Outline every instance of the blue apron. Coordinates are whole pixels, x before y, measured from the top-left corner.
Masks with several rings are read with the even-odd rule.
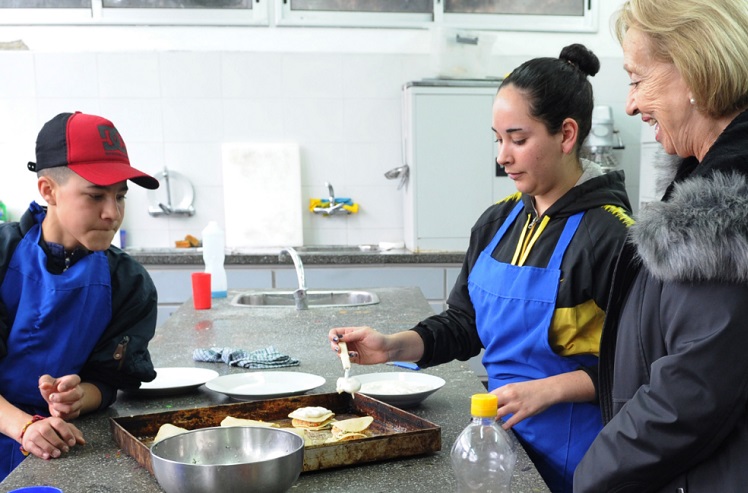
[[[10,332],[7,343],[8,355],[0,361],[0,395],[17,407],[31,414],[49,415],[48,406],[38,390],[38,378],[45,373],[55,377],[79,373],[112,318],[111,295],[111,277],[105,252],[94,252],[81,259],[60,275],[50,274],[47,270],[47,256],[39,244],[44,210],[35,203],[30,208],[37,222],[21,240],[12,257],[0,290],[0,295],[9,315]],[[24,458],[14,437],[10,437],[0,434],[0,482]]]
[[[485,348],[483,362],[489,378],[489,391],[510,383],[532,380],[577,370],[581,366],[595,366],[598,358],[591,355],[564,357],[554,353],[548,342],[548,333],[553,317],[561,274],[560,266],[565,252],[585,212],[577,213],[568,219],[547,268],[514,265],[496,261],[491,255],[501,239],[524,207],[520,201],[486,248],[481,253],[468,278],[468,290],[475,310],[478,333]],[[542,413],[525,419],[513,427],[552,492],[571,492],[574,469],[602,427],[601,413],[598,405],[590,403],[562,403],[550,407]]]

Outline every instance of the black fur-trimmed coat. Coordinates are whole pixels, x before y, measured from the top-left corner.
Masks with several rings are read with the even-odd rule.
[[[599,394],[605,425],[575,472],[574,492],[582,493],[623,492],[745,492],[748,488],[748,369],[748,169],[748,112],[742,113],[726,128],[700,164],[693,158],[676,163],[674,179],[662,201],[644,207],[619,258],[601,344]]]

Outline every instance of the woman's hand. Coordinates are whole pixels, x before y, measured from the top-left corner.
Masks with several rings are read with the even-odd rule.
[[[544,379],[507,384],[492,391],[498,398],[498,418],[513,414],[503,425],[503,429],[508,429],[526,418],[540,413],[554,404],[553,391]]]
[[[332,349],[339,353],[340,349],[338,342],[345,341],[348,348],[351,361],[364,365],[383,363],[388,362],[387,337],[374,329],[370,327],[341,327],[331,329],[328,334]]]
[[[21,444],[24,450],[31,454],[46,460],[59,457],[64,453],[68,452],[70,448],[78,444],[82,445],[86,443],[80,430],[75,426],[58,417],[49,417],[32,423],[26,428],[21,439]]]
[[[563,402],[585,402],[592,401],[595,397],[595,389],[592,381],[586,372],[579,370],[564,373],[541,379],[508,384],[491,391],[498,397],[498,406],[497,417],[502,418],[510,414],[513,414],[503,425],[503,429],[508,429],[528,417],[541,413],[552,405]]]
[[[39,378],[39,389],[43,397],[48,404],[48,408],[51,416],[61,418],[65,420],[71,420],[76,418],[82,413],[86,393],[85,388],[81,383],[81,378],[77,375],[68,375],[58,378],[54,378],[49,375],[44,375]]]
[[[363,365],[385,363],[389,361],[402,361],[417,362],[423,357],[424,345],[420,336],[414,331],[408,330],[388,335],[383,334],[370,327],[341,327],[331,329],[328,334],[328,338],[334,351],[339,352],[338,341],[344,341],[347,345],[351,361]]]

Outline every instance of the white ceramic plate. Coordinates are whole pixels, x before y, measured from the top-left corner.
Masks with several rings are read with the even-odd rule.
[[[324,377],[306,373],[286,371],[272,371],[268,372],[252,372],[232,374],[219,377],[207,383],[206,387],[213,391],[221,393],[238,400],[256,400],[300,395],[323,385],[326,381]]]
[[[413,407],[445,385],[445,380],[439,377],[423,373],[409,372],[382,372],[354,376],[363,384],[360,393],[397,407]]]
[[[210,380],[219,376],[218,372],[209,369],[189,367],[168,367],[166,368],[156,368],[157,376],[153,381],[142,383],[140,388],[132,392],[145,395],[168,395],[185,393],[196,389]]]

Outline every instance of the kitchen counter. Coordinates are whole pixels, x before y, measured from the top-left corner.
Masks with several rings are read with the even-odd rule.
[[[215,300],[212,310],[194,311],[190,301],[181,306],[157,332],[150,346],[154,365],[158,367],[192,367],[211,368],[223,374],[257,371],[230,367],[223,363],[204,363],[192,361],[192,350],[198,347],[225,346],[253,350],[272,345],[279,351],[300,360],[300,366],[284,369],[316,374],[324,377],[327,382],[312,393],[334,393],[337,378],[343,374],[339,359],[331,350],[325,336],[332,326],[369,325],[388,333],[409,328],[433,312],[417,288],[382,288],[371,290],[379,296],[381,304],[346,308],[315,308],[305,311],[296,311],[290,308],[253,308],[232,306],[227,299]],[[0,493],[19,487],[43,484],[56,486],[66,493],[156,493],[162,491],[151,474],[118,448],[111,434],[109,417],[126,416],[233,403],[229,397],[208,390],[204,386],[189,394],[148,398],[120,392],[118,401],[105,412],[86,416],[76,421],[87,441],[87,445],[75,447],[62,458],[46,461],[30,456],[0,485]],[[369,492],[454,492],[456,488],[450,465],[449,451],[457,436],[469,421],[470,395],[486,391],[466,362],[457,361],[420,371],[443,377],[447,385],[409,411],[440,426],[442,435],[442,451],[429,455],[302,474],[291,491],[297,492],[345,493],[354,491]],[[524,451],[518,446],[519,456],[512,484],[513,493],[548,492],[547,488]],[[385,365],[363,367],[354,364],[353,373],[409,371]]]
[[[376,246],[362,245],[349,247],[341,246],[299,247],[297,251],[303,260],[304,265],[353,265],[376,264],[462,264],[466,252],[436,251],[415,252],[405,249],[379,250]],[[203,263],[201,246],[196,248],[131,248],[125,249],[134,259],[144,265],[199,265]],[[242,248],[227,250],[224,265],[274,265],[291,263],[290,256],[285,256],[284,260],[279,260],[280,248]]]
[[[413,87],[485,87],[492,88],[497,90],[503,79],[497,78],[469,79],[443,78],[427,78],[416,81],[410,81],[404,84],[404,88]]]

